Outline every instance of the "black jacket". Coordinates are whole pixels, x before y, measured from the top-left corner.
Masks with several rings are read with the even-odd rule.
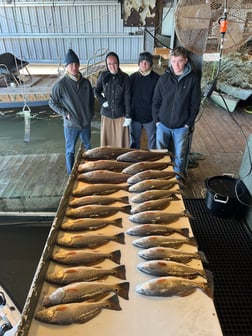
[[[152,98],[154,91],[155,86],[159,78],[158,74],[152,70],[148,75],[144,76],[138,71],[134,73],[130,76],[131,88],[131,103],[132,119],[140,123],[148,123],[152,121]]]
[[[171,69],[168,69],[168,71],[160,77],[156,85],[153,97],[152,110],[153,119],[155,123],[160,122],[168,128],[174,129],[175,128],[181,128],[187,125],[191,128],[194,126],[194,122],[199,110],[201,98],[200,81],[200,77],[192,71],[191,66],[187,63],[185,71],[178,79]]]
[[[119,69],[118,73],[114,75],[107,71],[102,72],[99,76],[97,81],[97,85],[94,91],[96,97],[101,105],[107,100],[109,106],[105,108],[102,105],[101,110],[101,114],[107,117],[112,118],[117,118],[125,116],[127,118],[131,118],[130,97],[130,80],[128,75]]]

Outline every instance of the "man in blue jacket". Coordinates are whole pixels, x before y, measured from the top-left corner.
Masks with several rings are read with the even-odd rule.
[[[156,124],[156,141],[158,149],[170,149],[174,155],[174,170],[178,173],[178,177],[186,172],[186,166],[189,147],[189,137],[194,128],[194,122],[199,111],[201,98],[200,82],[200,78],[199,74],[194,72],[191,65],[188,61],[188,57],[187,50],[180,46],[172,51],[170,59],[170,66],[166,73],[161,76],[156,85],[153,98],[152,111],[153,119]]]
[[[70,174],[74,163],[75,147],[79,136],[86,150],[91,149],[91,123],[94,113],[94,97],[93,90],[89,81],[89,80],[83,77],[79,70],[80,65],[79,58],[72,49],[69,49],[65,58],[66,72],[65,76],[56,83],[52,89],[49,105],[55,112],[63,117],[64,123],[65,149],[67,174]]]

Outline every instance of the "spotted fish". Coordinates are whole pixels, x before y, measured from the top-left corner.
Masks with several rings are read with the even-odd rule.
[[[118,212],[130,213],[131,207],[130,205],[120,206],[113,206],[99,205],[93,204],[95,205],[86,205],[75,208],[70,208],[66,210],[66,216],[74,218],[80,218],[87,217],[91,218],[100,217],[107,217],[113,215]]]
[[[113,183],[118,184],[126,182],[130,175],[119,172],[117,172],[106,170],[97,170],[89,172],[81,173],[80,173],[77,178],[81,181],[89,183]]]
[[[181,212],[174,213],[156,210],[151,211],[150,209],[150,211],[146,211],[134,214],[129,216],[129,220],[135,223],[141,224],[156,223],[163,224],[161,223],[167,224],[171,223],[177,220],[182,217],[185,217],[192,218],[192,217],[188,210],[185,210]]]
[[[134,149],[128,148],[118,147],[106,146],[102,146],[100,147],[96,147],[89,150],[88,150],[82,154],[82,157],[87,160],[112,160],[116,159],[119,155],[126,153],[130,151],[134,151]]]
[[[97,160],[95,161],[89,161],[78,165],[78,171],[79,173],[83,173],[98,170],[108,170],[113,171],[120,172],[125,168],[127,167],[132,163],[119,161],[113,160]]]

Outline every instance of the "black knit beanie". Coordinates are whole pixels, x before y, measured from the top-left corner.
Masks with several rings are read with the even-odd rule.
[[[139,65],[141,61],[145,61],[144,60],[149,62],[151,67],[152,67],[153,63],[153,57],[151,53],[149,52],[143,52],[139,54],[138,65]]]
[[[80,64],[79,58],[76,54],[72,49],[69,49],[65,57],[65,65],[67,66],[68,64],[75,63]]]
[[[119,61],[119,56],[114,52],[109,52],[106,56],[105,62],[106,60],[106,67],[107,65],[107,58],[110,56],[114,56],[117,60],[118,66],[118,68],[120,64]]]

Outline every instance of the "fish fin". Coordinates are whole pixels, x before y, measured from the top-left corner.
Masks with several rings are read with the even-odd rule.
[[[111,260],[118,264],[120,264],[121,255],[121,251],[119,250],[115,250],[117,251],[113,251],[111,254]]]
[[[122,224],[122,218],[118,218],[113,221],[113,225],[121,228],[123,227]]]
[[[126,196],[119,198],[118,201],[124,203],[125,204],[129,204],[129,200],[128,196]]]
[[[189,238],[189,229],[187,228],[182,228],[181,230],[177,231],[179,233],[184,236]]]
[[[198,246],[197,242],[195,238],[196,237],[191,237],[190,239],[189,237],[189,243],[193,246],[199,247]]]
[[[120,233],[115,236],[116,237],[116,241],[121,244],[125,244],[125,237],[123,232]]]
[[[189,295],[194,293],[196,290],[197,289],[193,287],[191,288],[187,288],[177,292],[176,295],[180,296],[181,297],[189,296]]]
[[[129,291],[129,282],[125,282],[118,284],[118,285],[115,291],[119,296],[127,300],[129,299],[128,295]]]
[[[107,304],[106,308],[108,309],[117,310],[121,310],[122,308],[120,306],[119,300],[117,295],[114,295],[110,297],[106,300]]]
[[[199,259],[204,263],[208,263],[208,261],[204,252],[200,251],[199,250],[197,254]]]
[[[126,270],[124,265],[119,265],[121,266],[116,266],[118,267],[114,268],[115,274],[116,277],[124,280],[126,279],[126,273],[125,275]]]
[[[183,214],[184,212],[184,216],[185,216],[192,219],[194,218],[188,210],[186,210],[188,209],[184,210]]]
[[[127,205],[125,206],[120,208],[120,212],[121,211],[125,213],[130,214],[131,209],[131,205]]]
[[[171,195],[172,200],[180,200],[180,198],[174,193],[175,194]]]

